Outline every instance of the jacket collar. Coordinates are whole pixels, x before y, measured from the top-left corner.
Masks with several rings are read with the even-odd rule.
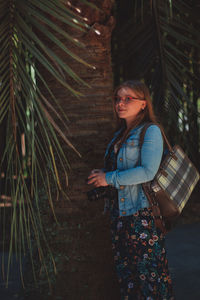
[[[127,137],[128,137],[138,130],[139,129],[143,128],[145,126],[146,122],[144,123],[142,123],[138,125],[132,129],[130,131]]]

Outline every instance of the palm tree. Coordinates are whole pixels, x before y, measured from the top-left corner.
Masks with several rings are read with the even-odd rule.
[[[96,0],[90,2],[90,8],[85,0],[63,2],[58,0],[14,0],[8,1],[0,0],[0,44],[0,129],[2,140],[0,148],[1,158],[0,170],[1,178],[1,205],[0,212],[4,245],[6,241],[6,224],[7,210],[6,206],[10,205],[11,212],[9,254],[9,265],[13,251],[20,252],[19,258],[28,251],[33,258],[33,240],[36,241],[38,252],[42,267],[48,272],[44,257],[47,251],[54,261],[46,240],[41,211],[42,197],[48,198],[50,206],[53,211],[55,199],[60,193],[63,198],[67,198],[63,188],[63,182],[68,183],[69,164],[66,158],[69,148],[73,149],[76,156],[72,160],[72,166],[75,170],[71,177],[71,199],[77,199],[84,188],[83,180],[75,181],[76,177],[84,178],[91,167],[102,158],[108,132],[112,127],[111,121],[112,117],[111,96],[113,84],[110,51],[110,37],[114,24],[111,12],[114,0],[98,1],[99,11],[95,7]],[[196,15],[197,1],[188,0],[166,1],[131,1],[116,0],[116,18],[117,24],[113,40],[114,81],[116,85],[122,80],[133,77],[144,79],[151,88],[157,112],[174,140],[181,132],[180,138],[187,137],[188,150],[194,152],[193,157],[197,157],[199,149],[198,143],[199,133],[198,129],[199,89],[199,50],[199,42],[198,19]],[[84,157],[79,161],[79,153],[70,142],[71,140]],[[66,138],[70,134],[70,141]]]

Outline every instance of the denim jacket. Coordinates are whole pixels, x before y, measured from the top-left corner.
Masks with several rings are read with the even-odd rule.
[[[149,126],[145,134],[144,141],[141,150],[141,158],[140,155],[139,140],[141,131],[144,125],[142,124],[131,130],[127,139],[122,145],[117,156],[117,169],[110,172],[106,172],[106,180],[108,184],[115,187],[118,191],[119,216],[127,216],[135,213],[142,208],[149,207],[149,203],[143,191],[141,184],[152,180],[157,172],[161,161],[163,150],[163,138],[159,127],[155,125]],[[111,142],[108,146],[105,155],[106,156],[108,152],[109,146],[116,138],[120,132],[117,132]]]

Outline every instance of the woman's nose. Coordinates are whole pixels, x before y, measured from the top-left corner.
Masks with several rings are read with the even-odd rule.
[[[118,103],[118,105],[123,106],[124,105],[124,101],[125,100],[121,99],[120,100]]]

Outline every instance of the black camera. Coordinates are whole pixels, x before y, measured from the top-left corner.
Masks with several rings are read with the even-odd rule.
[[[95,188],[87,192],[87,196],[89,201],[95,201],[100,199],[104,199],[107,195],[108,189],[107,187],[98,187],[96,188]]]

